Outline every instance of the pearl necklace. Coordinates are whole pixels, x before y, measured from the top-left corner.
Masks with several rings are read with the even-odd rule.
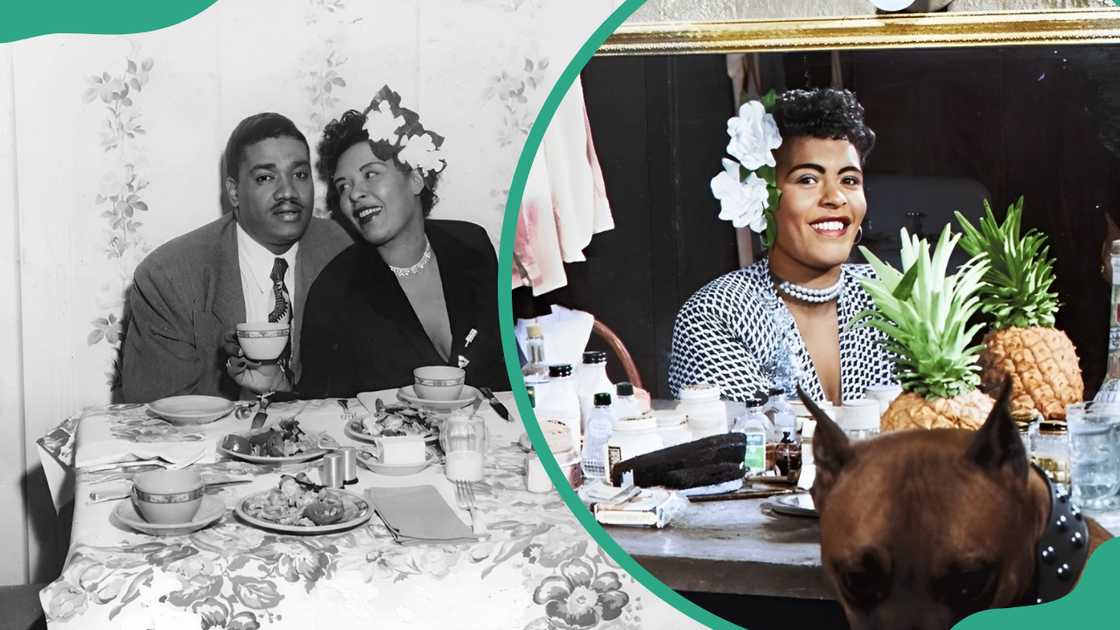
[[[802,286],[775,277],[777,281],[777,290],[781,293],[800,301],[813,304],[821,304],[833,301],[837,299],[842,291],[843,287],[842,277],[832,286],[821,289],[816,289]]]
[[[399,278],[405,278],[421,273],[433,255],[433,251],[430,245],[430,241],[426,241],[425,249],[420,259],[414,264],[408,267],[398,267],[389,265],[390,270]]]

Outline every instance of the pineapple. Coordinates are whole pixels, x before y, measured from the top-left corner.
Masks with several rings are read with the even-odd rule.
[[[953,275],[945,276],[951,251],[959,238],[947,226],[941,233],[931,258],[928,242],[901,230],[901,253],[903,273],[883,262],[865,248],[859,248],[877,274],[876,278],[862,279],[862,283],[878,309],[861,313],[857,321],[881,330],[888,338],[887,349],[897,356],[896,372],[903,392],[888,408],[882,417],[881,428],[885,431],[914,428],[952,428],[977,429],[982,425],[995,402],[976,388],[980,381],[977,362],[980,346],[968,346],[982,325],[968,326],[968,320],[981,307],[976,292],[987,269],[987,262],[972,260]]]
[[[982,390],[997,392],[1005,377],[1010,375],[1013,387],[1011,398],[1012,414],[1036,412],[1049,419],[1065,420],[1067,405],[1082,400],[1084,387],[1076,349],[1066,334],[1053,327],[1058,306],[1057,293],[1049,289],[1054,281],[1053,260],[1049,258],[1044,236],[1033,229],[1020,236],[1020,225],[1023,201],[1021,197],[1010,205],[1002,225],[998,224],[988,203],[984,201],[985,213],[976,229],[959,211],[956,215],[964,233],[960,246],[974,257],[982,257],[989,265],[978,293],[983,303],[980,311],[993,317],[992,329],[984,339],[985,350],[980,355]]]

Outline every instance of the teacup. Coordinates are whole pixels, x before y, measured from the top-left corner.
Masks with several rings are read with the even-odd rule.
[[[427,458],[427,448],[423,436],[415,435],[389,436],[379,438],[372,444],[375,457],[380,463],[387,465],[412,465],[424,463]]]
[[[237,339],[246,356],[255,361],[266,361],[278,359],[288,342],[289,332],[289,324],[280,322],[275,323],[267,322],[248,322],[236,325],[236,333]]]
[[[457,367],[436,365],[416,368],[414,372],[414,388],[418,397],[425,400],[438,401],[452,401],[458,399],[464,386],[465,376],[465,370]]]
[[[139,515],[148,522],[159,524],[177,524],[190,522],[200,509],[205,487],[199,471],[183,470],[159,470],[140,473],[134,476],[131,497],[132,503]]]

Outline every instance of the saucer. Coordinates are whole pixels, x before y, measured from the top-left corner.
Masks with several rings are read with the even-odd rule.
[[[808,494],[792,494],[775,497],[770,501],[770,505],[774,512],[788,515],[797,516],[813,517],[815,518],[819,516],[815,508],[812,496]]]
[[[199,510],[191,521],[186,523],[159,524],[146,521],[138,513],[130,500],[121,501],[114,510],[113,515],[120,521],[131,528],[143,533],[155,536],[173,536],[184,535],[205,528],[219,519],[226,513],[225,503],[218,497],[204,495]]]
[[[418,473],[426,469],[430,466],[438,462],[438,457],[429,451],[426,455],[425,461],[411,464],[385,464],[374,458],[370,452],[365,450],[359,450],[357,460],[362,466],[375,473],[391,476],[404,476]]]
[[[465,385],[458,399],[447,401],[439,401],[420,398],[416,393],[413,386],[408,386],[398,389],[397,398],[409,404],[436,411],[451,411],[465,407],[475,402],[482,395],[476,388]]]
[[[235,405],[232,401],[220,397],[200,395],[183,395],[159,399],[147,405],[148,410],[154,415],[164,419],[172,424],[185,426],[206,424],[217,420],[229,414],[234,409]]]

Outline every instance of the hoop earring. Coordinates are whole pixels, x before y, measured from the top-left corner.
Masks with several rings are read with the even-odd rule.
[[[863,230],[862,225],[857,228],[857,236],[853,244],[853,246],[859,245],[862,240],[863,234]]]

